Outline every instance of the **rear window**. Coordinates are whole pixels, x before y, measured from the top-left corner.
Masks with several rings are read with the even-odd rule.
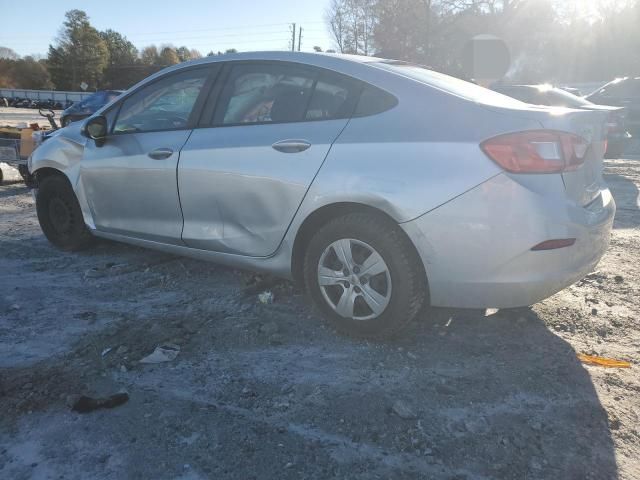
[[[550,105],[557,106],[561,106],[571,108],[579,108],[591,105],[591,102],[570,93],[564,90],[558,88],[554,88],[546,92],[550,101]]]
[[[522,108],[522,102],[472,83],[453,77],[433,71],[417,65],[394,61],[369,63],[369,65],[389,71],[431,86],[438,89],[468,100],[489,105],[505,107]]]

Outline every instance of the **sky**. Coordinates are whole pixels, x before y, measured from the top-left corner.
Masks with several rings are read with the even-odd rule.
[[[9,47],[21,56],[33,54],[46,55],[49,44],[53,43],[64,19],[65,12],[72,9],[81,9],[88,13],[93,26],[100,30],[110,28],[124,34],[138,49],[151,44],[170,44],[198,49],[203,55],[212,50],[216,52],[232,48],[242,51],[265,50],[280,50],[290,48],[291,34],[290,24],[294,22],[302,28],[302,51],[311,51],[316,44],[326,50],[335,47],[327,30],[324,20],[324,13],[329,0],[180,0],[176,1],[146,0],[87,0],[83,1],[61,0],[30,0],[26,3],[13,0],[0,0],[0,46]]]

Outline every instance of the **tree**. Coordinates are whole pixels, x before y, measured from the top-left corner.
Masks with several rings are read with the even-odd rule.
[[[191,57],[189,49],[185,46],[181,46],[175,50],[180,62],[190,61]]]
[[[139,79],[138,52],[134,45],[125,37],[117,32],[109,29],[103,32],[100,32],[100,36],[107,46],[108,54],[108,63],[99,86],[103,88],[120,89],[126,89]]]
[[[151,45],[144,48],[140,54],[140,58],[141,62],[145,65],[159,65],[159,54],[158,49],[155,45]]]
[[[397,59],[414,61],[427,64],[427,42],[429,26],[429,19],[428,10],[431,4],[425,4],[425,0],[385,0],[377,2],[376,11],[377,21],[375,25],[374,34],[375,45],[379,56]]]
[[[341,53],[348,53],[369,55],[373,53],[372,37],[376,21],[376,0],[333,0],[326,13],[326,17],[329,27],[331,33],[337,46]]]
[[[17,85],[21,88],[30,89],[51,89],[53,86],[50,76],[44,62],[36,61],[32,56],[27,56],[22,59],[15,61],[14,71],[13,76]]]
[[[171,46],[164,46],[161,50],[159,56],[158,63],[163,66],[167,66],[174,65],[181,62],[181,61],[177,53],[175,48]]]
[[[19,55],[13,50],[11,48],[0,46],[0,59],[15,60],[19,59]]]
[[[27,56],[21,59],[0,59],[0,87],[7,88],[42,89],[52,89],[52,85],[50,77],[44,62],[35,60],[32,56]]]
[[[82,82],[86,82],[90,88],[98,88],[103,72],[107,65],[109,54],[107,46],[97,30],[90,23],[87,14],[80,10],[71,10],[66,13],[63,28],[56,41],[56,46],[50,45],[47,64],[53,82],[58,89],[77,89]]]

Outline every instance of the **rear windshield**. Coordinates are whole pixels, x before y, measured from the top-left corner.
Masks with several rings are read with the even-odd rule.
[[[505,107],[522,108],[523,103],[515,99],[472,83],[453,77],[430,70],[422,66],[395,61],[372,62],[368,64],[412,79],[468,100],[489,105]]]
[[[564,90],[558,88],[554,88],[546,92],[551,102],[550,104],[554,106],[562,106],[572,108],[577,108],[592,105],[592,103],[582,98],[572,94]]]

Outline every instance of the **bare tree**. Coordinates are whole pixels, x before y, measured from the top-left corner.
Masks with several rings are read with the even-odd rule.
[[[326,12],[326,17],[329,28],[340,53],[345,53],[345,44],[347,33],[347,15],[344,0],[332,0],[332,1]]]

